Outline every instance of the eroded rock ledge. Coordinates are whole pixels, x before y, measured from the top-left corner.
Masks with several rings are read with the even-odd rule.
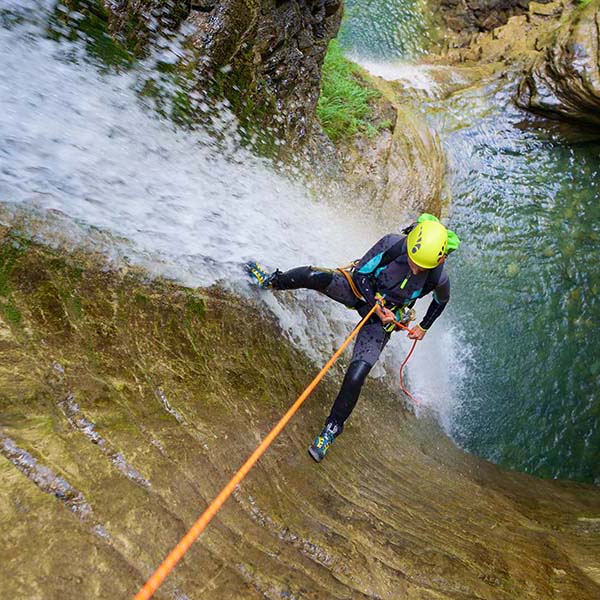
[[[515,95],[515,101],[519,107],[549,118],[600,126],[600,0],[595,0],[584,6],[569,0],[555,0],[544,4],[530,1],[526,14],[511,17],[505,24],[492,30],[464,36],[452,47],[447,47],[437,56],[431,57],[430,61],[439,64],[447,63],[478,67],[484,64],[495,65],[496,72],[501,72],[518,82],[518,90]]]
[[[347,185],[354,197],[360,199],[362,205],[372,210],[386,223],[396,222],[404,216],[410,219],[422,212],[429,212],[439,216],[448,192],[445,188],[446,157],[438,134],[428,124],[417,108],[420,100],[418,96],[404,93],[396,83],[362,72],[365,83],[382,94],[374,104],[374,112],[386,115],[390,125],[373,136],[360,135],[339,144],[337,150],[340,164]]]
[[[462,34],[480,31],[489,31],[505,24],[511,17],[527,13],[530,0],[440,0],[440,13],[443,23],[451,29]]]
[[[523,108],[554,118],[560,118],[592,124],[600,128],[600,2],[596,1],[583,8],[575,11],[570,19],[557,29],[541,55],[530,68],[520,84],[516,98],[517,104]]]

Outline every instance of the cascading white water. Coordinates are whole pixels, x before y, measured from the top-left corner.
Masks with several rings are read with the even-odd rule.
[[[204,286],[219,282],[245,294],[254,294],[277,316],[284,332],[315,360],[322,361],[336,348],[356,321],[356,314],[310,292],[275,294],[253,290],[249,285],[241,265],[254,258],[271,267],[289,268],[303,263],[336,267],[360,256],[384,233],[373,216],[360,207],[360,198],[342,203],[334,198],[314,199],[302,186],[275,172],[267,163],[235,145],[231,115],[224,110],[213,125],[232,138],[226,158],[207,133],[200,131],[183,131],[142,104],[135,90],[139,79],[152,76],[152,61],[124,73],[102,73],[86,59],[82,43],[52,41],[43,34],[44,18],[38,2],[17,7],[27,17],[36,9],[35,19],[0,29],[0,54],[4,57],[0,90],[0,129],[3,141],[0,151],[0,186],[1,214],[6,222],[24,214],[36,221],[36,234],[49,243],[57,236],[69,238],[70,243],[102,250],[118,262],[126,260],[147,267],[153,274],[171,277],[189,286]],[[453,343],[438,325],[416,354],[408,371],[425,405],[432,394],[447,394],[449,384],[444,372],[455,372],[444,363],[443,345]],[[410,345],[404,336],[396,335],[383,361],[391,377],[397,378],[396,368]],[[431,357],[435,355],[440,379],[432,379]],[[386,370],[380,366],[373,374],[380,377]]]

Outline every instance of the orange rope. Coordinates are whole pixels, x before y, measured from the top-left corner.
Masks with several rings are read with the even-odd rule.
[[[401,390],[410,398],[413,403],[418,406],[420,403],[414,397],[407,389],[404,384],[403,379],[403,369],[406,364],[411,356],[415,348],[418,341],[419,340],[415,339],[411,348],[401,365],[399,370],[400,384]],[[410,328],[403,324],[398,321],[393,321],[397,328],[407,330],[405,331],[410,331]]]
[[[136,595],[134,600],[148,600],[154,593],[201,533],[254,465],[290,420],[326,373],[375,311],[378,305],[375,304],[309,385],[251,455],[180,541],[165,559]]]
[[[418,341],[415,339],[411,348],[400,367],[399,374],[400,372],[400,386],[403,392],[411,399],[414,404],[418,406],[420,404],[406,388],[403,381],[403,369],[413,352],[415,348]]]

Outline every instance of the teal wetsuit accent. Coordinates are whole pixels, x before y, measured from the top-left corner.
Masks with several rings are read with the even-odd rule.
[[[354,282],[368,304],[372,305],[375,301],[375,294],[380,292],[390,307],[412,306],[415,301],[433,291],[436,293],[421,324],[424,329],[428,329],[443,310],[449,299],[450,286],[449,279],[442,264],[434,269],[414,275],[410,268],[406,251],[406,237],[396,234],[389,234],[378,241],[360,260],[353,275]]]
[[[369,260],[368,262],[358,269],[359,273],[369,274],[375,271],[380,263],[383,255],[383,251]],[[382,271],[379,268],[378,271]]]

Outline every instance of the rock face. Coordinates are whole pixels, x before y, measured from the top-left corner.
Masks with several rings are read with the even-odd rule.
[[[343,0],[234,0],[227,2],[214,2],[211,10],[193,9],[185,23],[192,32],[187,41],[197,59],[195,70],[201,82],[212,76],[223,95],[229,99],[236,114],[244,120],[245,115],[263,127],[270,127],[277,136],[292,142],[305,141],[314,124],[316,106],[320,92],[321,68],[329,40],[337,34],[343,10]]]
[[[519,86],[516,101],[520,107],[551,117],[583,122],[600,126],[600,1],[596,0],[587,6],[573,12],[571,18],[558,29],[540,57],[535,62]]]
[[[488,31],[506,23],[510,17],[526,13],[531,0],[440,0],[440,15],[444,24],[452,30],[462,33],[482,31]]]
[[[279,329],[250,302],[215,290],[190,290],[125,269],[115,271],[87,254],[70,255],[45,249],[4,228],[0,230],[0,520],[6,543],[0,545],[0,598],[131,598],[312,378],[317,368],[286,342]],[[340,382],[330,375],[319,386],[158,591],[156,598],[221,599],[307,598],[407,600],[474,598],[485,600],[597,600],[600,596],[600,490],[591,486],[544,480],[506,471],[460,451],[428,420],[415,418],[390,391],[371,379],[346,429],[321,466],[307,456],[306,445],[320,427]]]
[[[320,73],[329,40],[337,34],[343,10],[343,0],[189,0],[185,2],[157,0],[127,0],[119,3],[106,0],[99,6],[95,0],[63,0],[69,9],[106,17],[110,34],[138,56],[147,55],[155,46],[176,45],[177,62],[168,66],[177,76],[182,93],[188,96],[179,101],[190,112],[194,113],[194,102],[189,98],[200,98],[204,101],[225,99],[244,127],[251,128],[254,133],[269,131],[273,137],[281,138],[295,145],[306,140],[315,123],[315,111],[320,89]]]

